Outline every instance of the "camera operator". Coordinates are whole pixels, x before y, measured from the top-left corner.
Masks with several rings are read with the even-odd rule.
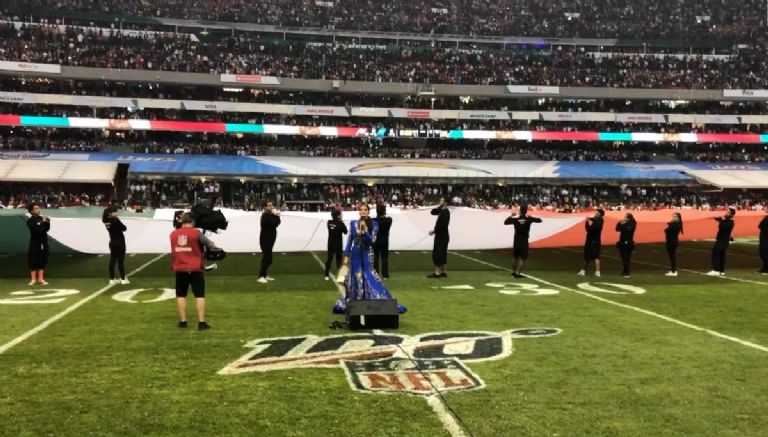
[[[276,241],[277,233],[277,228],[281,223],[280,215],[279,211],[275,211],[271,201],[267,201],[264,206],[264,210],[261,217],[259,242],[262,253],[262,257],[259,275],[258,283],[266,283],[275,279],[268,276],[268,270],[272,263],[273,259],[273,248]]]
[[[211,326],[205,321],[205,282],[203,269],[204,249],[213,250],[219,250],[211,240],[204,236],[202,232],[194,227],[194,217],[192,213],[184,213],[181,217],[181,227],[173,231],[170,235],[172,266],[176,276],[176,294],[179,317],[178,328],[187,328],[186,311],[186,299],[190,285],[195,296],[199,330],[208,330]]]

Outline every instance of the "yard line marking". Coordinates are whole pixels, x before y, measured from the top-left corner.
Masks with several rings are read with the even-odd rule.
[[[38,333],[42,331],[52,324],[74,311],[81,306],[99,296],[117,284],[109,284],[101,289],[81,300],[68,307],[59,313],[48,319],[29,331],[1,346],[0,347],[0,355]],[[133,276],[164,256],[166,254],[161,254],[129,273],[127,277]]]
[[[452,437],[465,437],[466,435],[454,417],[448,410],[446,405],[438,395],[435,394],[426,396],[426,401],[436,414],[446,429]]]
[[[342,298],[346,297],[346,293],[342,286],[337,281],[336,275],[329,271],[329,276],[331,280],[336,287],[339,294]],[[310,252],[311,254],[317,261],[323,270],[325,269],[325,265],[322,261],[316,254],[315,252]]]
[[[433,394],[425,397],[428,404],[438,416],[444,427],[452,437],[466,437],[466,435],[455,418],[449,411],[443,400],[437,394]],[[329,273],[329,276],[335,285],[341,297],[345,297],[346,293],[341,284],[336,281],[336,277],[333,273]],[[324,270],[325,266],[322,261],[314,252],[310,252],[315,259]],[[382,335],[383,332],[379,330],[373,330],[373,335]]]
[[[760,285],[768,285],[768,282],[763,282],[754,280],[739,278],[731,276],[725,275],[727,276],[718,276],[718,278],[730,280],[740,282],[753,284]],[[666,268],[667,265],[637,260],[633,258],[632,262],[635,263]],[[705,276],[710,276],[703,272],[699,271],[690,269],[684,269],[678,268],[678,271],[683,271],[700,275]],[[617,260],[621,259],[618,257],[607,255],[602,255],[602,257]],[[570,251],[576,253],[582,253],[579,251],[571,249]]]
[[[737,252],[732,250],[728,254],[728,256],[734,256],[744,258],[759,260],[759,255],[750,255]],[[711,254],[710,250],[701,249],[688,247],[679,247],[678,250],[681,250],[693,252],[706,253]]]
[[[128,256],[131,257],[131,258],[136,256],[136,253],[133,253]]]
[[[523,274],[529,278],[540,283],[576,293],[599,301],[627,309],[654,317],[691,329],[702,332],[764,352],[768,352],[768,347],[731,336],[712,330],[688,323],[671,317],[638,307],[618,302],[588,293],[580,290],[557,284],[535,277],[527,273]],[[494,268],[511,272],[513,270],[478,259],[460,253],[452,252],[453,254]]]

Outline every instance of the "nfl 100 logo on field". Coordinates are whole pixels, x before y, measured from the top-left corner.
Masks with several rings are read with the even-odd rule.
[[[253,349],[217,373],[226,375],[303,368],[343,368],[352,388],[361,392],[376,393],[406,393],[425,396],[430,396],[440,392],[474,390],[486,386],[481,378],[472,372],[465,364],[506,358],[513,353],[513,339],[520,339],[555,336],[562,331],[556,328],[520,328],[501,332],[456,332],[432,333],[410,336],[387,333],[358,333],[326,337],[319,337],[314,335],[253,340],[244,346]]]

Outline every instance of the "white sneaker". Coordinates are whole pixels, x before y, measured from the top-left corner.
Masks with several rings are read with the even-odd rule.
[[[595,277],[601,277],[601,275],[600,271],[596,271],[595,273]]]
[[[119,281],[119,284],[122,285],[129,285],[130,283],[131,282],[127,279],[123,279]]]
[[[33,286],[37,284],[37,281],[33,280],[31,280],[28,284],[29,286]]]
[[[726,275],[725,272],[719,272],[719,276],[724,277]]]
[[[267,276],[265,279],[268,281],[274,281],[275,279],[271,277]]]
[[[109,285],[114,285],[119,284],[120,281],[116,279],[110,279],[109,281]]]
[[[39,284],[44,286],[50,284],[47,281],[43,280],[42,282],[38,282]]]
[[[256,281],[259,283],[265,284],[269,282],[266,278],[262,277],[261,277]]]
[[[581,270],[576,274],[579,276],[585,276],[586,274],[586,273],[583,269]]]
[[[205,271],[213,271],[217,270],[218,266],[215,262],[214,264],[206,266],[204,268]]]
[[[711,276],[720,276],[720,272],[713,270],[712,270],[708,272],[707,271],[706,275]]]
[[[665,276],[672,277],[677,277],[679,273],[670,271],[666,273]]]
[[[325,276],[324,279],[326,281],[330,280],[329,276]]]

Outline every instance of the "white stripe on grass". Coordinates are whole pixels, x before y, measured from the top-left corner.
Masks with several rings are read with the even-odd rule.
[[[740,345],[765,352],[768,352],[768,347],[741,339],[712,330],[697,326],[671,317],[638,307],[618,302],[598,296],[576,289],[550,282],[525,273],[526,277],[543,284],[569,291],[612,305],[627,309],[657,318],[694,330],[736,343]],[[513,270],[459,253],[452,252],[453,254],[476,262],[494,268],[511,272]]]
[[[727,275],[725,276],[717,276],[718,278],[723,279],[730,280],[738,282],[754,284],[759,285],[768,285],[768,282],[763,282],[754,280],[739,278]],[[631,262],[634,263],[652,266],[668,268],[668,265],[650,262],[633,259]],[[682,271],[704,276],[710,276],[707,273],[695,270],[689,269],[684,269],[678,268],[678,271]],[[617,260],[621,259],[618,257],[607,255],[601,255],[601,258],[605,258]],[[581,251],[571,249],[568,251],[575,253],[581,253]]]
[[[466,435],[459,424],[451,413],[441,397],[436,394],[427,396],[425,398],[428,404],[435,412],[446,430],[453,437],[466,437]],[[335,285],[340,296],[345,297],[346,293],[341,284],[338,283],[334,274],[329,273],[329,276]],[[314,252],[310,252],[323,270],[326,266],[319,257]],[[376,335],[382,335],[381,331],[375,330],[372,332]]]
[[[88,302],[94,299],[110,289],[117,284],[108,284],[106,286],[72,305],[23,334],[7,343],[0,346],[0,355],[4,353],[38,333],[42,331],[52,324],[74,311]],[[128,277],[135,275],[164,256],[166,254],[161,254],[129,273]]]

